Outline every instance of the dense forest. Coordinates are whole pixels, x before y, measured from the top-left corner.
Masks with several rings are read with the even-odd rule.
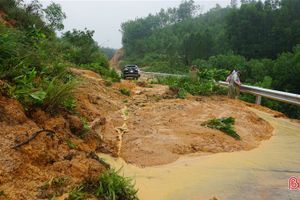
[[[300,94],[300,46],[296,46],[300,43],[300,0],[267,0],[263,1],[249,0],[243,0],[239,2],[232,0],[230,6],[223,8],[217,5],[205,13],[201,13],[201,7],[191,0],[182,2],[177,8],[162,9],[157,14],[125,22],[121,25],[123,37],[122,41],[125,52],[125,62],[137,63],[146,70],[174,73],[187,73],[191,65],[197,66],[199,70],[216,68],[230,70],[238,68],[241,72],[241,78],[244,83]],[[286,113],[291,117],[300,118],[300,109],[294,106],[263,99],[263,104]],[[250,96],[244,95],[240,98],[250,101],[254,98]]]

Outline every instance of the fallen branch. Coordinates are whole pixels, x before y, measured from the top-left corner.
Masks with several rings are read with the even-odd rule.
[[[20,143],[15,145],[15,146],[12,147],[12,149],[15,149],[26,144],[27,144],[34,139],[42,132],[47,132],[47,136],[52,136],[56,133],[55,132],[51,130],[43,129],[44,130],[40,130],[31,135],[28,139],[23,142]]]

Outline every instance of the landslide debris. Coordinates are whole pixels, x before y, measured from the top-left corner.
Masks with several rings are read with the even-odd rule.
[[[98,149],[98,151],[121,157],[128,162],[140,166],[150,166],[164,164],[172,162],[179,158],[181,155],[195,153],[208,153],[229,152],[252,149],[258,146],[262,140],[268,140],[272,135],[273,129],[270,124],[251,111],[247,103],[237,100],[231,100],[224,96],[197,97],[189,96],[185,99],[177,99],[167,86],[124,80],[109,87],[105,87],[105,82],[95,75],[88,71],[76,69],[76,73],[85,78],[85,82],[78,88],[77,100],[80,104],[77,107],[78,112],[83,113],[89,121],[93,121],[101,116],[105,117],[106,124],[95,129],[101,136],[103,142]],[[224,118],[232,117],[235,119],[235,130],[240,136],[242,140],[237,140],[225,134],[221,131],[200,125],[213,118]],[[129,96],[123,95],[120,89],[124,88],[130,92]],[[120,131],[120,127],[123,127],[125,131]]]

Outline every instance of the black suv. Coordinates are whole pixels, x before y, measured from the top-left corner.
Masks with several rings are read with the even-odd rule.
[[[126,65],[122,70],[122,78],[126,79],[127,78],[131,78],[138,79],[140,76],[140,71],[137,65]]]

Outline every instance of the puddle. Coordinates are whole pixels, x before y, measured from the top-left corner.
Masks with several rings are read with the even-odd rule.
[[[136,182],[136,186],[139,190],[138,195],[141,200],[208,200],[214,196],[221,200],[257,200],[276,199],[280,200],[287,199],[300,199],[300,191],[288,191],[288,177],[293,176],[300,177],[300,125],[292,122],[286,119],[274,118],[270,115],[260,111],[253,110],[258,115],[271,123],[275,127],[274,136],[269,140],[264,142],[257,148],[253,150],[229,153],[222,153],[200,156],[186,156],[170,164],[160,166],[141,168],[126,163],[121,159],[116,159],[104,154],[98,154],[117,169],[123,166],[121,172],[126,176],[134,178]]]

